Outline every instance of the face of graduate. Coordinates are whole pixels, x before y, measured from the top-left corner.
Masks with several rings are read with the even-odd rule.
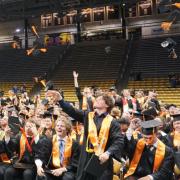
[[[125,97],[129,97],[130,95],[130,94],[129,90],[124,90],[123,93],[124,98]]]
[[[143,134],[143,137],[145,141],[146,145],[153,145],[155,143],[156,139],[156,134],[148,135]]]
[[[8,119],[7,118],[4,118],[0,119],[0,126],[2,129],[6,127],[8,124]]]
[[[65,123],[62,121],[58,121],[55,128],[57,135],[61,138],[63,138],[67,136],[67,131]]]
[[[83,95],[87,97],[88,97],[92,96],[92,92],[90,88],[84,88]]]
[[[33,136],[33,128],[36,128],[36,125],[34,123],[28,122],[25,124],[25,131],[26,135],[31,136]]]
[[[173,122],[173,127],[175,131],[180,133],[180,121],[177,121]]]
[[[94,107],[94,111],[99,115],[103,114],[103,113],[107,112],[108,105],[107,107],[107,105],[102,97],[103,96],[98,96],[100,97],[97,97],[93,106]]]
[[[124,134],[125,134],[126,130],[127,132],[128,126],[127,124],[126,124],[120,124],[121,133]]]
[[[45,123],[45,128],[50,129],[52,128],[52,122],[50,118],[46,118],[44,119]]]

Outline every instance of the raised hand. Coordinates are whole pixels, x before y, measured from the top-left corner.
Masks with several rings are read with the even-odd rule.
[[[75,71],[73,71],[73,76],[74,78],[78,78],[79,74]]]

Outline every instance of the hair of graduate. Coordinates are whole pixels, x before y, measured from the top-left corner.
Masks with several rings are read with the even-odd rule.
[[[120,124],[125,124],[129,126],[130,124],[130,122],[128,118],[122,117],[119,121]]]
[[[107,111],[109,113],[110,113],[115,104],[115,102],[114,98],[106,93],[103,94],[98,96],[97,99],[98,97],[102,97],[102,99],[106,102],[104,103],[108,106]]]
[[[24,126],[28,123],[35,124],[36,126],[37,127],[38,127],[36,123],[33,119],[34,118],[29,118],[31,119],[27,119],[24,124]]]
[[[70,120],[66,117],[65,116],[62,116],[58,117],[58,118],[55,122],[55,127],[56,127],[58,122],[63,122],[65,125],[68,135],[71,133],[72,129],[72,124]]]

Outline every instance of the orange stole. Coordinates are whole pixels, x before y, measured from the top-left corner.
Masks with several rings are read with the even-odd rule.
[[[1,153],[3,154],[0,154],[1,161],[5,163],[9,163],[7,164],[11,163],[11,162],[8,157],[6,153]]]
[[[140,160],[145,146],[145,142],[143,138],[141,139],[137,142],[137,143],[134,155],[132,161],[131,160],[130,166],[128,171],[125,175],[124,178],[128,178],[126,177],[133,175],[138,165]],[[155,158],[153,168],[153,172],[156,172],[159,168],[164,158],[165,154],[165,147],[164,143],[162,143],[158,138],[158,143],[157,148],[155,154]]]
[[[60,161],[59,143],[58,140],[57,135],[55,135],[53,136],[52,145],[52,161],[53,165],[55,168],[66,167],[68,165],[70,157],[71,157],[72,151],[72,138],[67,136],[65,144],[64,157],[63,163],[61,166]]]
[[[23,134],[22,133],[20,140],[20,153],[19,160],[21,160],[23,155],[25,151],[26,139],[25,135]]]
[[[109,115],[106,116],[103,120],[99,134],[99,137],[97,134],[97,130],[96,126],[94,122],[94,112],[89,112],[88,117],[89,125],[88,130],[88,134],[86,150],[88,152],[95,152],[96,155],[98,155],[104,152],[105,150],[106,145],[108,140],[109,132],[111,123],[113,119],[113,117]],[[88,141],[90,141],[93,146],[93,149],[89,149],[88,146]]]
[[[88,106],[87,97],[83,96],[82,109],[83,110],[87,110],[88,108]],[[94,104],[95,98],[93,97],[91,97],[92,101],[92,104]]]
[[[27,144],[28,151],[31,153],[32,153],[32,150],[31,145],[33,145],[28,143],[28,141],[26,135],[24,131],[22,131],[22,134],[20,140],[20,153],[19,160],[21,160],[23,155],[24,155],[25,149]],[[32,143],[33,143],[34,139],[34,137],[31,142]]]

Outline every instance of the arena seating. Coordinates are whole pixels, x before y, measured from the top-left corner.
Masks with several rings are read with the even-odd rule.
[[[61,46],[62,47],[53,47],[49,48],[47,53],[42,54],[35,56],[28,56],[26,55],[24,50],[15,50],[17,49],[4,50],[0,51],[0,81],[3,82],[19,82],[23,81],[24,82],[28,82],[32,81],[32,77],[41,75],[48,71],[48,70],[59,58],[60,54],[62,54],[65,47]]]
[[[5,96],[7,96],[8,90],[9,90],[16,85],[19,89],[25,82],[27,89],[28,93],[29,92],[33,86],[33,81],[32,77],[37,77],[44,74],[52,66],[58,61],[65,48],[65,46],[60,46],[62,47],[51,47],[49,48],[47,53],[36,56],[28,56],[26,55],[24,50],[17,50],[13,49],[3,50],[0,51],[0,91],[4,91],[5,92]]]
[[[77,101],[74,88],[73,79],[73,74],[72,76],[73,69],[79,73],[79,84],[82,88],[85,86],[97,86],[103,89],[107,89],[111,86],[115,84],[121,64],[123,58],[125,46],[125,40],[104,40],[106,41],[84,42],[80,43],[72,47],[70,55],[64,59],[64,63],[58,70],[55,74],[53,80],[55,87],[60,88],[64,91],[66,100],[73,101]],[[105,51],[106,47],[110,47],[110,52],[108,53]]]
[[[136,48],[133,52],[133,56],[132,56],[134,61],[132,69],[133,73],[137,73],[141,72],[143,77],[149,77],[147,78],[156,77],[168,77],[169,72],[179,73],[180,65],[180,61],[179,63],[180,57],[180,53],[179,55],[180,50],[180,46],[178,45],[176,47],[176,51],[178,55],[178,59],[171,59],[168,57],[169,53],[165,49],[161,47],[161,42],[165,41],[166,37],[161,38],[157,37],[159,38],[147,39],[139,40],[136,44]],[[178,43],[179,45],[180,41],[180,37],[178,36],[173,36],[172,39]]]

